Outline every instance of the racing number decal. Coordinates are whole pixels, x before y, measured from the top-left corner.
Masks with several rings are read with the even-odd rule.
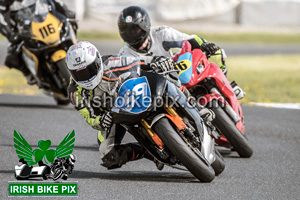
[[[188,68],[185,62],[186,61],[180,61],[180,62],[176,64],[176,68],[180,70],[180,71],[185,70]]]
[[[181,70],[177,73],[180,75],[181,74],[189,68],[191,67],[191,62],[188,60],[183,60],[179,62],[174,66],[179,70]]]
[[[50,34],[56,33],[55,32],[55,28],[54,28],[52,23],[48,24],[47,26],[43,26],[43,27],[39,29],[39,31],[41,34],[42,38],[44,38],[48,36]]]
[[[31,27],[32,39],[38,40],[49,46],[57,46],[60,42],[60,34],[59,27],[60,29],[62,25],[63,24],[59,21],[60,20],[50,13],[48,13],[44,21],[40,22],[34,22],[34,20],[31,24]]]

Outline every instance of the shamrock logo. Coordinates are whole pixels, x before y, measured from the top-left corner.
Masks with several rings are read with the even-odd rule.
[[[68,133],[61,143],[58,146],[55,150],[53,149],[49,149],[51,145],[51,141],[49,140],[41,140],[37,143],[40,149],[36,149],[33,151],[31,147],[19,132],[14,131],[14,139],[15,145],[14,143],[15,149],[17,154],[20,159],[23,158],[28,164],[30,166],[35,164],[42,160],[46,163],[53,163],[55,158],[65,157],[69,157],[69,156],[73,151],[74,144],[75,140],[75,134],[74,130],[70,133]]]
[[[52,149],[49,149],[49,148],[51,145],[51,141],[49,140],[43,141],[45,140],[40,140],[38,144],[38,145],[40,148],[41,149],[36,149],[33,151],[33,155],[34,155],[36,161],[39,160],[43,160],[44,157],[44,163],[49,163],[45,160],[45,156],[46,158],[50,163],[53,163],[54,159],[56,155],[56,151]]]

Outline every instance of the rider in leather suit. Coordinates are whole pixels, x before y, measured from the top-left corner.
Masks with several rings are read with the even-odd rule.
[[[209,43],[204,39],[196,35],[190,35],[186,34],[167,26],[163,26],[151,27],[150,18],[146,10],[138,6],[129,6],[121,11],[118,20],[118,26],[120,35],[126,44],[120,49],[119,54],[131,54],[136,55],[141,57],[146,56],[158,55],[172,58],[174,56],[170,49],[175,48],[181,48],[182,40],[186,40],[192,45],[192,50],[196,48],[200,49],[205,52],[209,58],[208,60],[217,64],[221,69],[226,76],[227,72],[227,68],[225,64],[225,60],[226,56],[224,52],[217,46],[213,43]],[[244,92],[240,87],[238,87],[234,81],[235,85],[232,84],[234,91],[239,93],[242,99]]]
[[[71,102],[91,127],[99,131],[98,134],[98,141],[100,144],[99,148],[100,156],[103,162],[102,165],[110,169],[118,168],[127,162],[144,158],[154,161],[158,169],[162,170],[163,164],[157,161],[141,146],[137,143],[120,144],[126,132],[125,128],[118,124],[112,124],[112,118],[110,111],[118,95],[116,91],[119,83],[118,79],[114,79],[109,76],[112,71],[119,71],[126,74],[126,69],[127,64],[139,59],[136,57],[112,55],[114,56],[102,56],[94,45],[88,42],[78,42],[78,43],[70,47],[67,53],[66,62],[72,76],[71,82],[68,88],[69,96]]]
[[[33,76],[30,72],[24,65],[23,61],[21,57],[21,52],[16,50],[18,46],[21,41],[18,35],[17,28],[16,13],[20,10],[25,7],[33,6],[36,2],[36,0],[0,0],[0,33],[6,37],[9,41],[6,59],[5,60],[5,65],[10,68],[14,68],[22,72],[27,79],[27,83],[31,85],[36,83],[36,82]],[[68,18],[72,20],[72,24],[75,31],[77,30],[77,24],[75,20],[75,13],[69,10],[64,3],[60,0],[48,0],[49,4],[54,5],[56,10]]]

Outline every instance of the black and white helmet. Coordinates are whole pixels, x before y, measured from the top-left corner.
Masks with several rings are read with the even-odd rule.
[[[86,41],[82,41],[75,44],[70,47],[67,53],[66,62],[67,66],[71,73],[72,78],[77,84],[83,88],[88,90],[92,90],[101,82],[103,74],[103,65],[100,53],[94,45]]]

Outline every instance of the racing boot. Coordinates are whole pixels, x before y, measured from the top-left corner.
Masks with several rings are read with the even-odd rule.
[[[23,61],[21,57],[21,52],[19,51],[17,51],[17,44],[9,44],[6,58],[4,63],[7,67],[16,69],[22,72],[26,79],[28,84],[31,85],[35,84],[36,82],[35,78],[25,66]]]
[[[234,92],[238,100],[243,99],[246,94],[246,92],[239,87],[235,81],[233,81],[232,80],[231,85],[233,89],[233,93]]]
[[[119,168],[123,165],[130,161],[138,160],[144,157],[145,151],[145,149],[141,147],[138,143],[127,143],[129,144],[124,144],[116,145],[102,158],[103,164],[102,162],[102,166],[106,167],[108,170],[113,169]]]

